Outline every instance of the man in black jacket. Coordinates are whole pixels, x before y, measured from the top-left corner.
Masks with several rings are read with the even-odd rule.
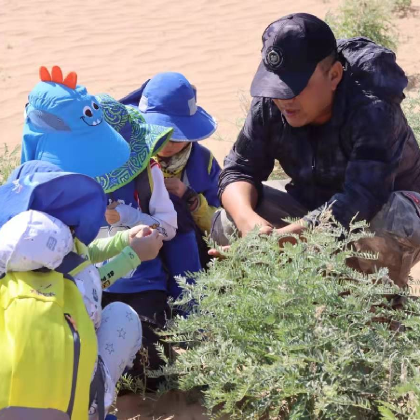
[[[224,209],[217,213],[213,221],[212,237],[223,246],[235,227],[244,236],[257,225],[266,233],[276,227],[280,233],[300,234],[309,224],[316,224],[320,213],[326,206],[330,206],[335,219],[347,227],[353,218],[369,221],[377,237],[358,244],[359,248],[380,253],[374,267],[369,261],[359,261],[359,268],[366,272],[373,271],[377,267],[388,266],[391,278],[400,286],[406,285],[411,267],[420,257],[420,149],[400,107],[407,81],[404,73],[396,63],[394,53],[364,38],[337,41],[328,25],[314,16],[301,13],[284,17],[268,26],[263,35],[262,61],[254,78],[251,88],[253,99],[245,124],[225,161],[219,184],[219,193]],[[291,180],[283,191],[262,184],[273,170],[276,158]],[[300,217],[300,223],[286,224],[282,220],[286,217]]]

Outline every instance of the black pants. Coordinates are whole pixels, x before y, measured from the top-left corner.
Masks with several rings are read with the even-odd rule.
[[[170,316],[170,312],[167,300],[167,296],[166,292],[160,291],[146,291],[138,293],[115,293],[103,292],[102,305],[103,308],[109,304],[117,301],[125,303],[129,305],[136,311],[140,318],[142,325],[142,349],[146,349],[148,353],[148,364],[147,368],[150,370],[157,370],[163,363],[156,349],[155,344],[159,342],[159,337],[155,332],[156,329],[164,329],[167,320]],[[129,373],[133,376],[138,377],[146,382],[147,389],[155,390],[163,378],[145,378],[145,368],[141,356],[137,355],[132,369]],[[169,347],[166,343],[162,343],[166,352],[169,356]]]

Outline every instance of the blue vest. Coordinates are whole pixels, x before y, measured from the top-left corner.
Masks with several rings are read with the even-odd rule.
[[[220,207],[221,205],[218,195],[218,181],[221,170],[219,164],[208,149],[197,142],[194,142],[192,146],[192,150],[184,172],[183,179],[188,178],[189,184],[194,191],[205,196],[210,206],[216,207]]]

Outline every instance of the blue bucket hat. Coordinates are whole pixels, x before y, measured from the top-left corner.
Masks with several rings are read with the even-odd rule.
[[[106,208],[106,197],[100,185],[93,179],[84,175],[64,172],[57,166],[47,162],[37,161],[31,161],[20,166],[12,172],[6,184],[0,187],[0,203],[8,203],[0,209],[0,228],[9,220],[24,211],[33,210],[44,212],[58,219],[68,226],[73,228],[76,236],[80,241],[87,245],[94,240],[101,226]]]
[[[158,126],[147,124],[137,108],[126,106],[122,104],[106,94],[97,95],[105,119],[111,127],[121,134],[128,143],[130,147],[130,157],[124,165],[104,175],[99,176],[95,178],[101,185],[106,193],[110,193],[127,184],[137,176],[146,168],[150,161],[150,159],[160,151],[170,139],[173,132],[172,128]]]
[[[195,89],[182,74],[173,72],[166,72],[158,74],[148,81],[139,89],[131,93],[119,101],[122,103],[137,107],[147,123],[168,127],[174,127],[174,132],[170,141],[187,141],[192,142],[205,139],[212,135],[217,128],[217,124],[214,118],[203,109],[197,105],[197,98]]]
[[[77,78],[76,74],[72,73],[64,80],[59,67],[53,67],[52,76],[43,66],[40,72],[42,81],[38,83],[29,95],[29,102],[26,108],[26,115],[24,127],[22,151],[22,163],[31,160],[42,160],[58,165],[63,171],[74,172],[94,177],[103,175],[123,165],[129,159],[130,153],[129,146],[122,136],[110,127],[104,118],[102,110],[96,98],[88,93],[85,87],[76,84]],[[70,75],[74,76],[70,83],[67,79]]]

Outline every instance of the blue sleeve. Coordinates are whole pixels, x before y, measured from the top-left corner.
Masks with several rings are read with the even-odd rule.
[[[218,195],[218,183],[221,169],[216,159],[211,155],[212,162],[211,163],[211,168],[209,174],[209,180],[208,187],[203,193],[209,205],[217,208],[221,206],[221,204]]]

